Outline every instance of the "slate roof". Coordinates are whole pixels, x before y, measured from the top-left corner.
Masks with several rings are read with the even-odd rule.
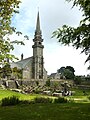
[[[12,62],[11,64],[11,68],[17,67],[17,68],[21,69],[25,67],[31,60],[32,62],[32,57],[28,57],[28,58],[21,60],[17,62]]]

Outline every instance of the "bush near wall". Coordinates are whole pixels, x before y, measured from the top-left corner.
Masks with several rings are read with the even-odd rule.
[[[10,106],[19,104],[20,102],[19,98],[15,96],[10,97],[4,98],[3,98],[1,102],[1,105],[4,106]]]
[[[13,96],[11,97],[3,98],[1,102],[1,105],[4,106],[11,106],[19,104],[27,104],[34,103],[32,104],[39,103],[45,103],[43,104],[48,103],[66,103],[69,101],[67,99],[63,97],[53,98],[37,97],[30,101],[26,100],[19,100],[19,98],[15,96]]]

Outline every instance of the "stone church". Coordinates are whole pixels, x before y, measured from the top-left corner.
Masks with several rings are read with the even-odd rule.
[[[23,54],[21,55],[21,59],[20,61],[11,63],[11,68],[17,67],[18,69],[22,69],[22,73],[24,81],[25,80],[29,80],[36,79],[34,80],[43,79],[47,79],[47,72],[44,67],[44,60],[43,53],[44,45],[41,43],[43,43],[42,34],[40,27],[40,24],[39,13],[38,11],[37,17],[36,28],[34,38],[33,40],[34,44],[32,46],[33,52],[33,56],[31,57],[29,57],[25,59],[23,59]]]

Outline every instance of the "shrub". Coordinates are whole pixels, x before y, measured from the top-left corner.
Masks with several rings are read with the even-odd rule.
[[[34,100],[35,103],[52,103],[53,99],[49,98],[41,97],[36,97]]]
[[[14,96],[11,97],[3,98],[1,102],[2,107],[3,106],[7,106],[16,105],[20,103],[20,101],[18,97]]]
[[[65,98],[63,97],[59,97],[55,99],[54,98],[54,103],[67,103],[69,101]]]

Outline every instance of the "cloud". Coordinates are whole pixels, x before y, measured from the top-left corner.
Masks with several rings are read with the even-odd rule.
[[[49,72],[49,74],[53,72],[54,72],[58,71],[56,70],[63,66],[70,66],[74,67],[75,71],[76,71],[75,74],[78,75],[82,75],[86,74],[87,70],[88,63],[85,67],[84,64],[84,62],[86,58],[87,57],[83,54],[81,54],[81,50],[79,49],[80,50],[73,49],[75,48],[65,46],[63,47],[64,46],[59,46],[55,44],[53,45],[51,47],[50,46],[48,51],[48,48],[45,52],[44,50],[44,54],[45,58],[44,56],[45,61],[46,65],[45,63],[46,68]]]

